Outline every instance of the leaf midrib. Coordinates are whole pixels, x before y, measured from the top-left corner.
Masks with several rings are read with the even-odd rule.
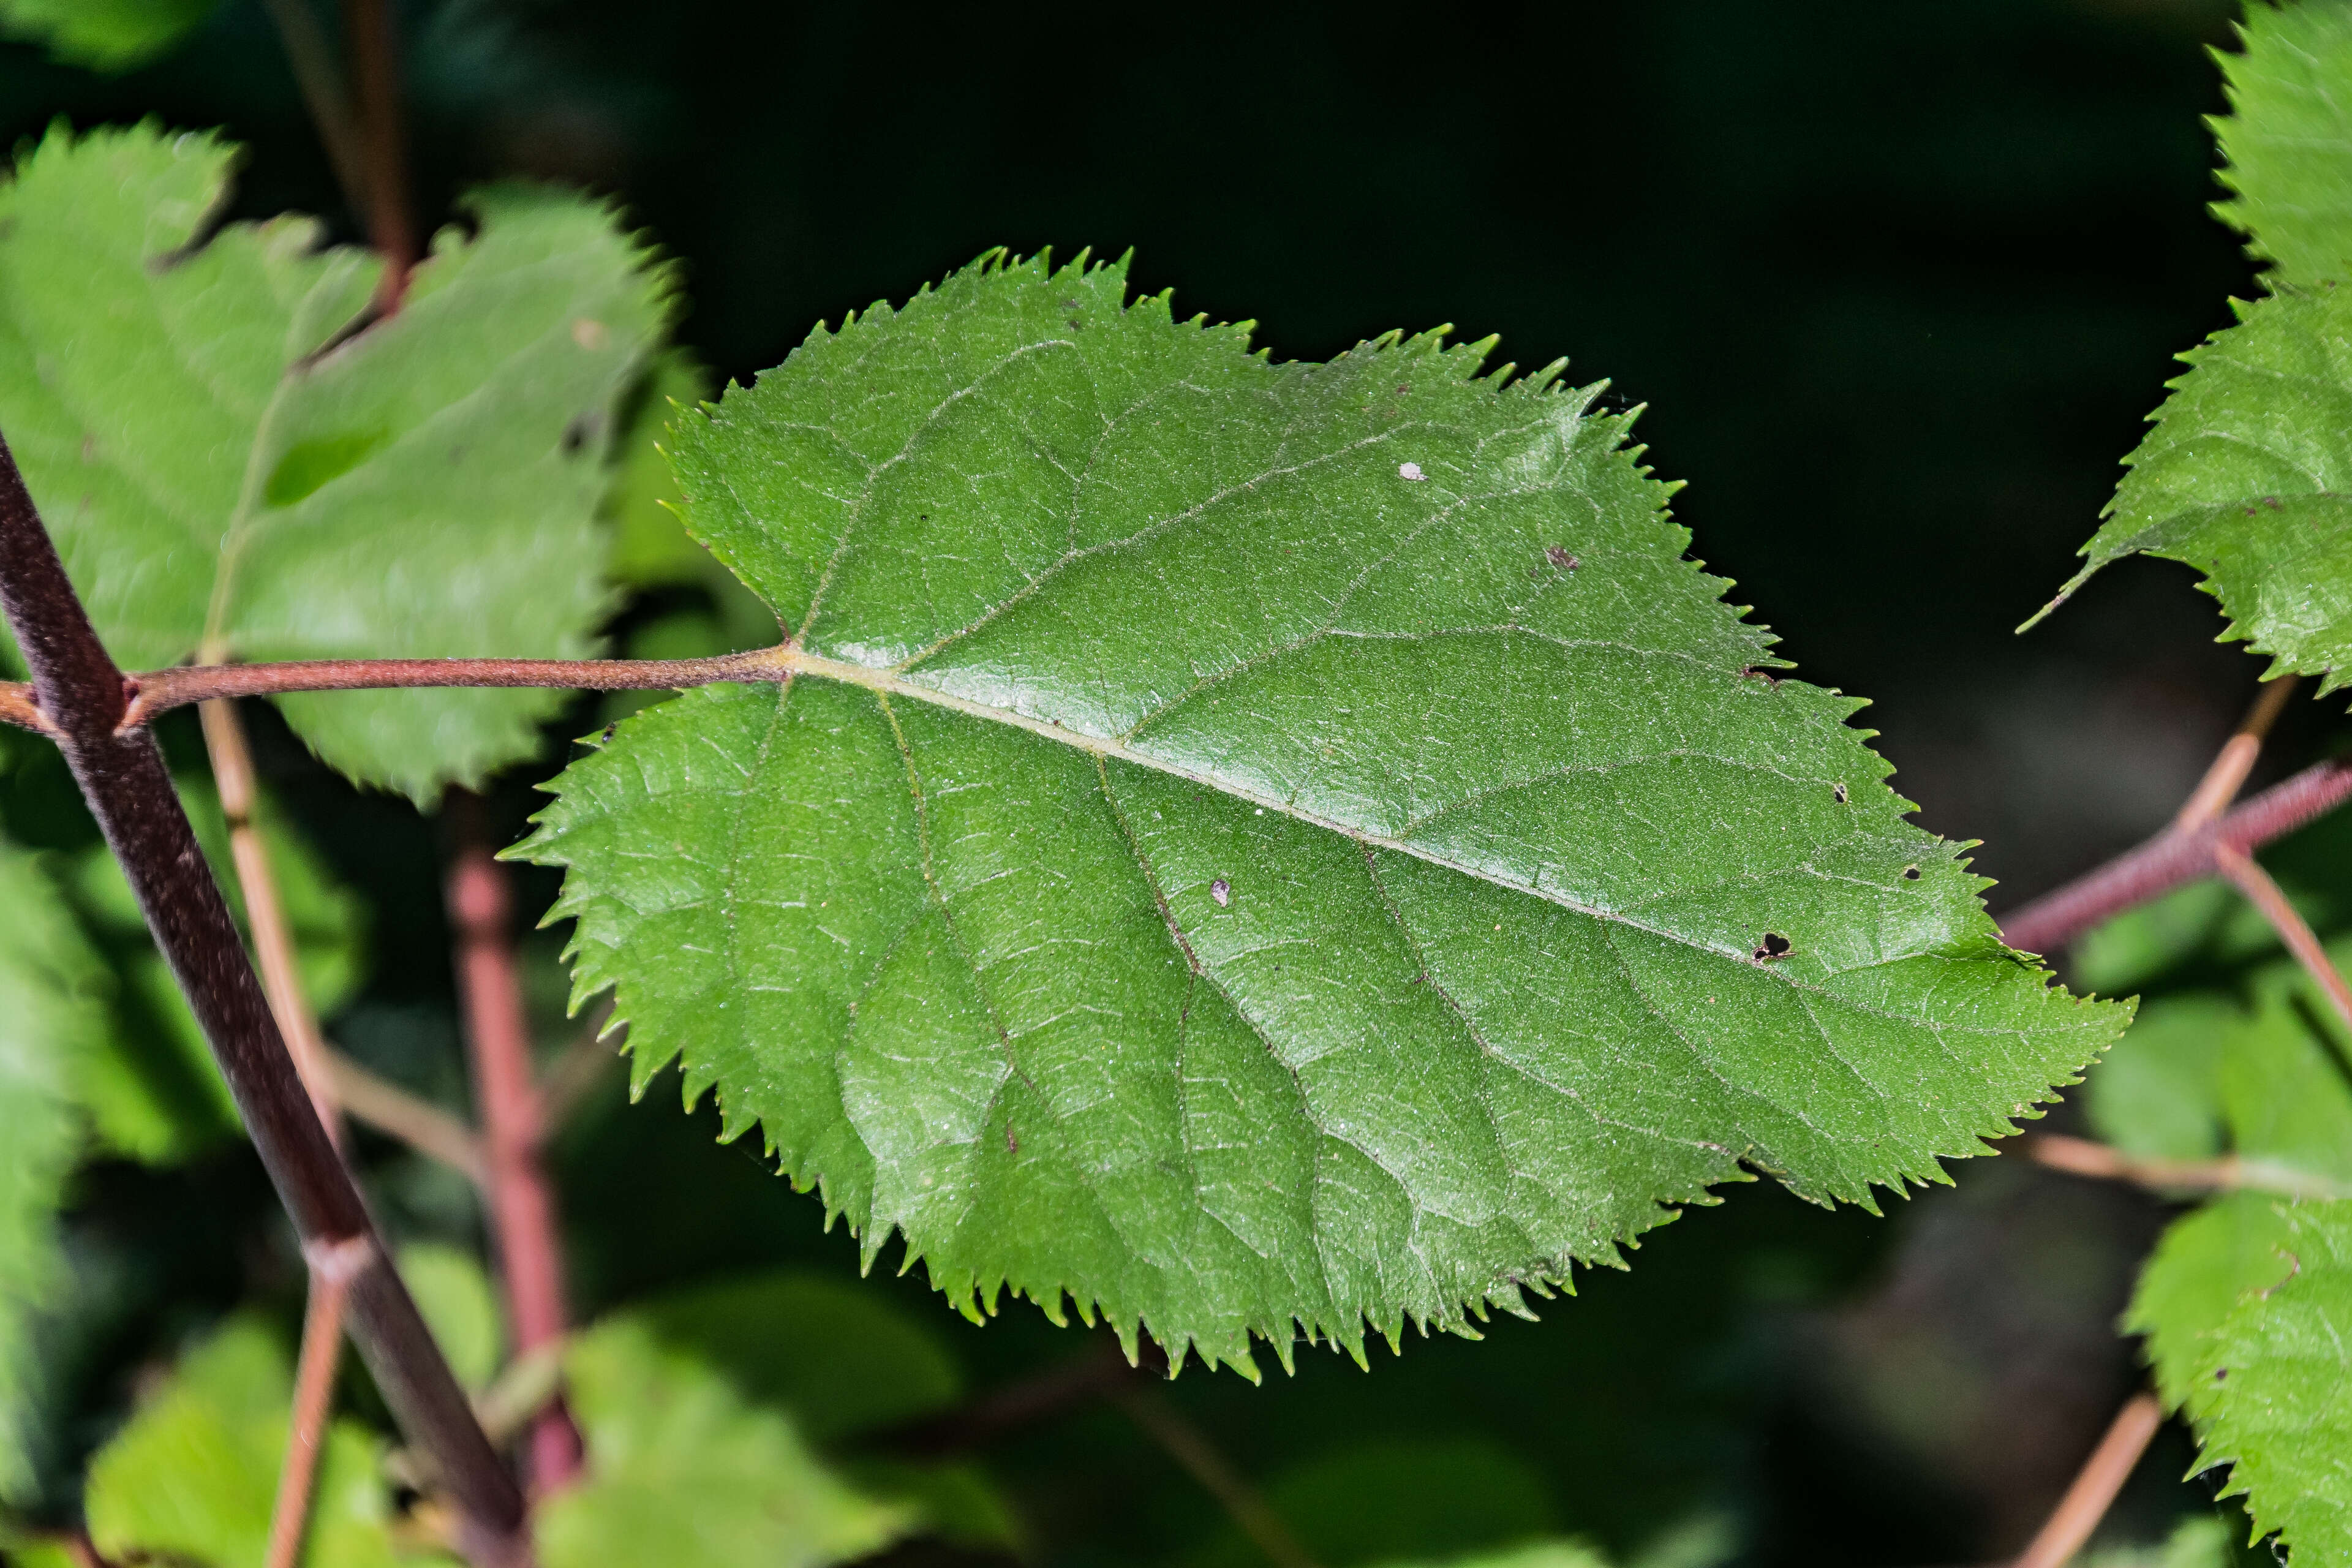
[[[1330,832],[1358,845],[1403,855],[1515,894],[1538,899],[1580,915],[1634,930],[1748,967],[1757,967],[1745,951],[1702,942],[1683,931],[1643,921],[1628,913],[1573,899],[1559,891],[1509,879],[1484,868],[1451,858],[1424,845],[1363,828],[1208,772],[1133,748],[1120,739],[1097,736],[1004,708],[995,707],[908,680],[893,670],[833,659],[788,645],[776,649],[767,668],[786,686],[802,674],[853,686],[887,697],[904,697],[979,720],[1003,724],[1096,757],[1160,773],[1299,823]],[[1781,973],[1776,976],[1798,990],[1826,990]]]

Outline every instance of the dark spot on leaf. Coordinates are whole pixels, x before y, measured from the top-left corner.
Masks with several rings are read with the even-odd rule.
[[[2262,503],[2264,507],[2273,510],[2279,510],[2282,504],[2276,496],[2266,496],[2262,499]]]
[[[1768,931],[1751,955],[1759,963],[1773,962],[1786,957],[1793,949],[1790,939],[1779,933]]]
[[[562,438],[562,449],[567,456],[576,454],[586,446],[596,431],[599,421],[598,416],[593,410],[575,416],[566,426]]]
[[[1561,546],[1554,545],[1546,548],[1546,558],[1552,566],[1561,571],[1571,572],[1577,570],[1580,563],[1578,558]]]
[[[616,731],[616,723],[608,723],[604,728],[602,734],[602,743],[609,744],[614,738]]]
[[[1019,1149],[1018,1141],[1013,1130],[1008,1121],[1005,1128],[1005,1138],[1008,1153],[1018,1156]]]
[[[1767,686],[1775,687],[1780,683],[1780,679],[1768,671],[1755,667],[1746,667],[1739,672],[1743,678],[1762,680]]]
[[[1842,782],[1834,783],[1832,792],[1834,800],[1839,804],[1846,804],[1849,800],[1849,792],[1845,784]]]
[[[1922,873],[1919,868],[1916,864],[1905,868],[1902,874],[1906,879],[1916,880],[1920,879]]]
[[[1231,890],[1229,882],[1221,877],[1213,880],[1210,889],[1213,899],[1221,907],[1229,906]]]

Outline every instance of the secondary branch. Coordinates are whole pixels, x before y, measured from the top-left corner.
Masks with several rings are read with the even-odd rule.
[[[2317,763],[2250,798],[2226,815],[2190,830],[2169,829],[2081,878],[2026,904],[2000,920],[2003,940],[2011,946],[2041,954],[2060,951],[2086,931],[2112,916],[2219,870],[2215,850],[2223,846],[2245,854],[2310,822],[2352,796],[2352,758]]]
[[[483,1563],[519,1564],[530,1560],[522,1498],[474,1418],[466,1398],[387,1257],[361,1196],[320,1122],[278,1028],[227,906],[208,869],[152,735],[123,727],[126,683],[90,626],[5,441],[0,441],[0,603],[32,677],[38,705],[214,1053],[255,1147],[317,1270],[343,1282],[352,1330],[390,1408],[414,1445],[425,1453],[465,1520],[469,1551]]]

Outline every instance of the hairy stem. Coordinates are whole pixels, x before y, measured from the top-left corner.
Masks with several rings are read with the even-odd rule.
[[[2251,857],[2226,844],[2216,847],[2215,858],[2219,870],[2254,904],[2288,949],[2317,984],[2348,1029],[2352,1027],[2352,992],[2313,931],[2269,874]]]
[[[200,714],[213,774],[229,833],[232,856],[267,1000],[320,1122],[340,1148],[341,1127],[317,1020],[301,984],[294,939],[255,815],[257,792],[249,746],[233,701],[222,699],[201,705]],[[308,1532],[318,1461],[330,1415],[343,1333],[345,1288],[340,1281],[312,1273],[287,1447],[271,1517],[265,1568],[295,1568]]]
[[[356,216],[368,212],[362,143],[358,124],[329,42],[308,0],[265,0],[287,54],[296,81],[352,213]]]
[[[2161,1410],[2154,1395],[2142,1391],[2123,1406],[2039,1533],[2014,1563],[2014,1568],[2060,1568],[2073,1561],[2091,1537],[2160,1426]]]
[[[454,791],[446,812],[457,847],[446,885],[446,901],[457,936],[457,964],[488,1167],[488,1197],[519,1357],[562,1341],[568,1325],[555,1197],[541,1157],[541,1114],[515,952],[513,902],[506,871],[497,861],[479,800]],[[580,1435],[559,1404],[539,1414],[531,1426],[530,1472],[534,1491],[543,1495],[576,1479],[583,1461]]]
[[[2013,947],[2043,954],[2060,951],[2086,931],[2118,913],[2219,870],[2214,849],[2223,845],[2245,853],[2298,828],[2352,797],[2352,759],[2319,763],[2253,796],[2222,816],[2187,831],[2170,828],[2088,874],[2000,918],[2002,939]]]
[[[422,688],[541,688],[583,689],[679,689],[724,681],[776,681],[791,671],[792,649],[781,647],[702,658],[670,660],[562,660],[497,658],[317,660],[271,664],[192,666],[144,673],[131,678],[132,691],[121,722],[126,729],[143,725],[170,709],[224,697],[325,690]],[[22,722],[38,730],[45,722],[36,703]]]
[[[529,1558],[522,1498],[475,1420],[464,1394],[388,1259],[361,1197],[314,1110],[274,1020],[228,908],[207,868],[152,734],[121,730],[127,697],[123,678],[95,634],[4,441],[0,440],[0,601],[59,746],[214,1053],[255,1147],[304,1244],[307,1260],[344,1281],[351,1326],[387,1404],[414,1445],[426,1454],[466,1521],[468,1551],[484,1563],[518,1564]]]

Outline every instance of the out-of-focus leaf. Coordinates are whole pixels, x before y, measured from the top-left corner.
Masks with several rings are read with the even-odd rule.
[[[2150,1546],[2130,1546],[2102,1549],[2084,1558],[2083,1568],[2231,1568],[2236,1561],[2227,1528],[2217,1517],[2191,1517],[2182,1520],[2163,1542]]]
[[[2127,1032],[2087,1079],[2084,1105],[2093,1128],[2105,1142],[2137,1155],[2179,1160],[2205,1159],[2220,1153],[2223,1144],[2222,1068],[2229,1037],[2242,1026],[2242,1011],[2233,1001],[2206,993],[2159,1001],[2143,1007]]]
[[[1440,1559],[1422,1559],[1391,1564],[1386,1568],[1609,1568],[1605,1559],[1587,1545],[1571,1541],[1538,1540],[1502,1549]]]
[[[287,1435],[291,1377],[287,1353],[267,1328],[251,1319],[236,1319],[184,1356],[168,1383],[93,1459],[86,1504],[90,1534],[101,1552],[119,1561],[170,1560],[219,1568],[260,1568]],[[321,1457],[306,1562],[313,1568],[394,1568],[397,1562],[388,1531],[389,1490],[377,1468],[377,1442],[354,1425],[338,1421],[330,1429]]]
[[[630,1317],[668,1348],[723,1370],[743,1399],[782,1407],[813,1441],[824,1442],[919,1416],[953,1403],[962,1384],[954,1363],[930,1331],[869,1291],[830,1276],[781,1270],[718,1283],[664,1297],[634,1309]]]
[[[542,1504],[536,1520],[541,1562],[550,1568],[809,1568],[865,1556],[908,1532],[919,1521],[911,1508],[863,1495],[821,1460],[792,1419],[780,1409],[746,1400],[725,1374],[698,1354],[673,1347],[643,1322],[623,1316],[580,1335],[565,1358],[570,1399],[588,1442],[588,1478]]]
[[[2249,3],[2240,26],[2242,51],[2219,54],[2232,113],[2210,121],[2226,164],[2219,177],[2234,197],[2214,205],[2216,216],[2248,237],[2248,253],[2272,265],[2272,286],[2352,281],[2352,100],[2344,89],[2352,80],[2352,6],[2340,0],[2296,0],[2289,5]]]
[[[1302,1462],[1276,1476],[1264,1489],[1265,1499],[1311,1557],[1328,1568],[1352,1568],[1400,1559],[1437,1560],[1494,1552],[1548,1534],[1557,1527],[1548,1487],[1526,1462],[1497,1443],[1479,1438],[1374,1439]],[[1263,1552],[1230,1523],[1187,1560],[1186,1568],[1263,1568]]]
[[[214,138],[142,128],[78,136],[53,131],[0,196],[0,422],[109,648],[129,668],[205,658],[588,654],[609,600],[599,507],[615,404],[664,331],[669,280],[599,205],[548,190],[498,187],[472,197],[478,230],[438,236],[395,317],[346,336],[375,281],[376,259],[352,248],[319,249],[317,225],[295,216],[206,231],[206,216],[224,198],[235,149]],[[561,692],[461,691],[298,694],[281,701],[289,722],[324,758],[353,777],[402,789],[421,802],[529,753]]]
[[[53,1298],[64,1277],[56,1228],[64,1184],[85,1132],[74,1094],[79,1069],[104,1038],[103,974],[48,879],[26,852],[0,842],[0,1502],[19,1497],[31,1481],[37,1386],[43,1376],[33,1339],[33,1316]]]
[[[85,1062],[79,1092],[105,1146],[150,1164],[175,1163],[237,1133],[236,1112],[204,1037],[152,938],[120,866],[102,845],[85,852],[72,877],[75,894],[123,980],[114,1026]],[[262,791],[254,815],[296,944],[298,962],[312,1006],[323,1016],[335,1011],[363,983],[369,922],[366,906],[357,893],[342,885]],[[241,924],[245,909],[217,795],[208,780],[184,775],[176,781],[199,843]]]
[[[814,335],[784,365],[677,425],[674,449],[694,531],[796,632],[802,670],[788,687],[706,689],[637,715],[567,773],[525,854],[564,866],[579,994],[615,985],[639,1083],[681,1055],[689,1098],[716,1085],[730,1137],[757,1124],[785,1171],[847,1214],[871,1255],[897,1228],[958,1307],[978,1315],[1008,1289],[1251,1372],[1255,1336],[1286,1361],[1302,1335],[1345,1345],[1509,1309],[1753,1167],[1810,1196],[1865,1202],[2002,1134],[2120,1030],[2124,1010],[2070,999],[1998,942],[1955,847],[1917,831],[1839,695],[1769,676],[1769,636],[1724,604],[1597,391],[1483,375],[1485,350],[1389,336],[1323,365],[1271,363],[1235,329],[1175,321],[1164,298],[1127,303],[1121,269],[981,264],[908,303]]]
[[[468,1389],[478,1390],[489,1384],[502,1362],[507,1338],[504,1317],[494,1289],[475,1257],[456,1247],[432,1242],[403,1246],[398,1256],[398,1269],[451,1368]]]
[[[217,9],[220,0],[0,0],[0,32],[42,43],[62,60],[110,73],[131,69],[166,53]]]
[[[614,530],[610,572],[614,580],[634,588],[697,584],[708,581],[713,571],[724,572],[688,533],[678,517],[682,498],[661,444],[678,410],[698,405],[712,392],[712,377],[688,350],[674,347],[657,355],[632,392],[623,416],[623,433],[614,448],[612,475],[603,509]]]

